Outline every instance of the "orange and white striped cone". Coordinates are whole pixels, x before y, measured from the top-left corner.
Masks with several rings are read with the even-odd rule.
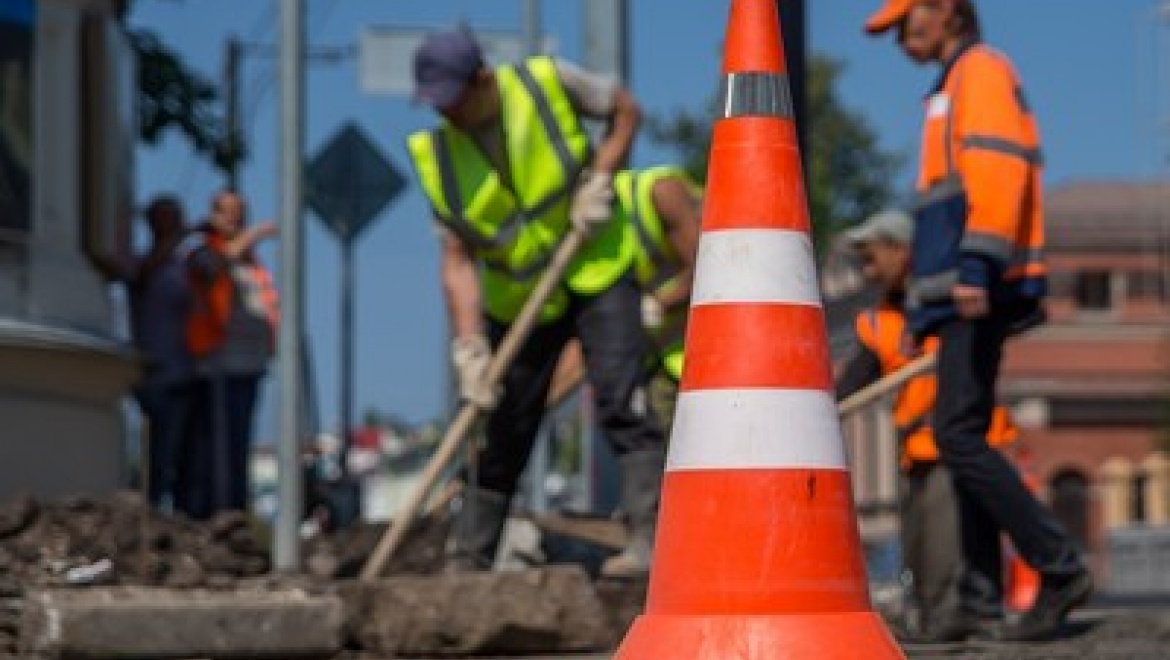
[[[685,364],[664,481],[647,604],[615,655],[616,660],[832,659],[883,660],[904,657],[871,605],[833,392],[826,328],[821,305],[775,0],[732,0],[723,67],[723,114],[715,126],[696,277],[685,349]]]

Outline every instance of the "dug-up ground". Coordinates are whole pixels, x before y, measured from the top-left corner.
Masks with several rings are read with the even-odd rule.
[[[337,534],[317,538],[305,544],[306,574],[287,578],[270,576],[264,533],[243,516],[225,515],[203,524],[152,514],[136,495],[124,494],[100,501],[81,499],[49,503],[19,498],[0,504],[0,658],[152,659],[157,658],[318,658],[337,659],[486,657],[607,659],[640,609],[645,592],[644,582],[595,580],[606,535],[582,521],[583,533],[570,540],[546,524],[540,546],[545,555],[575,562],[571,565],[456,576],[441,574],[439,548],[447,530],[443,520],[425,520],[380,580],[361,582],[355,578],[385,527],[358,526]],[[1041,644],[906,646],[911,659],[1030,660],[1170,660],[1170,607],[1132,606],[1091,608],[1070,624],[1061,639]],[[581,543],[579,538],[593,536],[599,543]],[[681,657],[664,649],[663,658]]]

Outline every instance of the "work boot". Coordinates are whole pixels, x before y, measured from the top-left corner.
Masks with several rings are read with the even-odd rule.
[[[1087,601],[1093,590],[1092,576],[1087,569],[1082,569],[1070,576],[1056,576],[1046,575],[1042,577],[1041,587],[1033,607],[1023,614],[1017,622],[1005,628],[1002,638],[1007,641],[1041,641],[1053,637],[1061,627],[1070,611]]]
[[[1002,619],[995,617],[983,617],[967,611],[956,611],[946,615],[929,619],[917,630],[912,632],[907,639],[912,642],[923,644],[942,644],[960,642],[971,640],[988,641],[998,639],[1002,636]]]
[[[621,504],[627,519],[629,538],[626,548],[619,554],[607,560],[602,567],[602,576],[624,578],[641,577],[648,573],[651,561],[664,464],[664,453],[658,450],[644,450],[620,456],[618,460],[622,475]]]
[[[452,530],[454,537],[453,548],[447,562],[447,570],[454,572],[487,571],[492,569],[505,520],[509,509],[509,498],[502,493],[478,488],[465,488],[461,505]]]

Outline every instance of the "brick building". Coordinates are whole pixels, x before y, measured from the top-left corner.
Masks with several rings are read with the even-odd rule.
[[[1047,200],[1048,254],[1051,273],[1050,322],[1042,328],[1009,344],[1000,386],[1003,398],[1010,404],[1023,431],[1021,447],[1030,458],[1027,467],[1069,529],[1101,563],[1105,524],[1102,497],[1105,477],[1102,467],[1116,463],[1138,466],[1166,441],[1167,397],[1170,392],[1170,285],[1170,184],[1086,182],[1052,188]],[[1140,522],[1144,506],[1140,478],[1132,481],[1130,510]]]

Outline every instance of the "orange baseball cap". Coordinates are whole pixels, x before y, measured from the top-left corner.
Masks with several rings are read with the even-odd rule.
[[[914,6],[924,0],[886,0],[883,6],[868,19],[865,25],[866,32],[873,35],[885,32],[902,21]]]

